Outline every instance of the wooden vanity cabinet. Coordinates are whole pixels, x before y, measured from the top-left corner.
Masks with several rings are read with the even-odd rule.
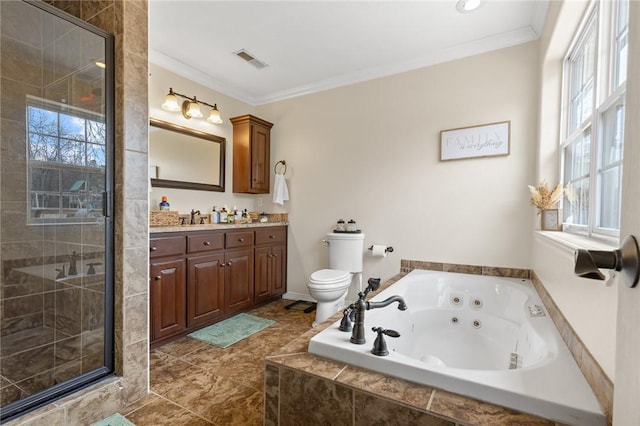
[[[250,231],[240,231],[228,232],[226,236],[226,248],[232,250],[226,252],[225,257],[226,264],[225,273],[225,289],[226,293],[225,302],[225,313],[234,313],[239,312],[253,305],[254,285],[253,253],[254,237],[254,230]]]
[[[260,302],[285,293],[286,285],[286,228],[282,227],[275,228],[256,230],[255,266],[255,301]]]
[[[224,239],[225,235],[222,233],[207,233],[207,234],[187,236],[187,251],[189,255],[187,259],[188,274],[187,287],[187,323],[189,327],[209,324],[224,314],[224,291],[225,269]]]
[[[203,231],[189,231],[151,235],[150,241],[150,277],[151,343],[153,347],[251,308],[258,304],[278,297],[286,290],[286,226],[254,229],[238,229]],[[259,254],[261,258],[260,263],[253,257]],[[259,276],[253,272],[260,266]],[[261,267],[263,258],[266,262]]]
[[[186,271],[184,255],[184,237],[169,237],[150,240],[150,295],[152,308],[151,313],[151,339],[155,340],[179,333],[186,329],[185,301],[186,295]]]
[[[269,193],[270,179],[270,130],[273,124],[252,115],[244,115],[229,119],[233,125],[233,193],[242,193],[265,194]]]

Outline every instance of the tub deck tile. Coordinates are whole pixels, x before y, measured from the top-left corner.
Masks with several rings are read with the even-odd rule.
[[[309,353],[298,353],[296,354],[286,355],[268,358],[267,363],[284,366],[290,369],[301,371],[311,375],[330,380],[334,380],[347,365],[347,364],[325,358],[319,357]]]
[[[426,411],[430,399],[434,390],[427,386],[415,384],[401,379],[348,365],[338,376],[336,380],[341,383],[394,401]]]
[[[513,426],[557,426],[555,422],[532,415],[516,411],[488,403],[479,401],[463,396],[440,390],[436,390],[428,410],[439,415],[465,422],[479,426],[493,426],[499,424]]]

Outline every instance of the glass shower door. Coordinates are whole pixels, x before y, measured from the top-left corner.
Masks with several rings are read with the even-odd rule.
[[[112,162],[113,154],[113,84],[112,37],[43,3],[0,1],[0,100],[0,419],[5,420],[113,372],[113,305],[111,195],[113,184]]]

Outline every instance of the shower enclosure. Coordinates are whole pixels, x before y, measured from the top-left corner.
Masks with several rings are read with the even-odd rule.
[[[0,362],[0,421],[14,417],[112,373],[113,355],[112,191],[113,187],[113,40],[111,36],[42,2],[3,0],[0,4]]]

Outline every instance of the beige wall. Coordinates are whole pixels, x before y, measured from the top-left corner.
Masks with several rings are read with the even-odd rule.
[[[569,323],[610,379],[614,379],[615,361],[617,295],[616,286],[606,287],[604,282],[577,278],[573,273],[573,255],[574,247],[557,243],[538,235],[533,238],[532,251],[532,266]],[[551,2],[543,35],[540,44],[540,85],[539,140],[538,145],[536,175],[538,180],[544,179],[553,184],[557,182],[560,170],[558,152],[560,128],[559,122],[561,101],[562,61],[568,49],[569,44],[588,6],[587,1],[574,1],[570,2]]]
[[[400,259],[424,259],[457,263],[528,268],[530,264],[531,213],[526,186],[533,181],[536,125],[538,44],[523,45],[397,75],[254,108],[151,64],[149,84],[150,116],[214,133],[227,138],[227,189],[225,194],[153,188],[149,203],[154,209],[162,195],[168,195],[172,208],[184,214],[194,208],[209,212],[213,205],[226,205],[272,212],[288,212],[290,220],[288,289],[289,297],[305,297],[307,277],[314,271],[327,266],[327,252],[321,241],[339,218],[356,220],[366,234],[365,245],[382,244],[393,246],[396,251],[384,258],[365,257],[364,276],[390,277],[398,272]],[[287,176],[291,198],[283,207],[271,203],[271,196],[234,195],[231,190],[232,154],[230,116],[251,113],[273,122],[271,165],[280,160],[287,160]],[[511,152],[509,156],[445,162],[439,162],[439,134],[440,130],[511,120]],[[180,114],[163,111],[160,106],[170,86],[183,94],[194,95],[208,102],[217,102],[226,121],[215,127],[203,120],[185,120]]]
[[[379,276],[387,278],[398,272],[400,259],[418,259],[458,263],[529,268],[530,264],[531,213],[526,186],[534,177],[536,121],[538,47],[536,42],[518,46],[405,73],[258,107],[258,115],[277,123],[272,130],[272,162],[286,160],[291,201],[285,204],[290,220],[288,292],[306,294],[306,279],[313,271],[327,266],[327,251],[321,240],[339,218],[355,219],[366,235],[364,245],[381,244],[393,246],[396,251],[383,259],[365,255],[364,277]],[[439,134],[441,130],[495,122],[511,120],[511,152],[509,156],[439,162]]]

